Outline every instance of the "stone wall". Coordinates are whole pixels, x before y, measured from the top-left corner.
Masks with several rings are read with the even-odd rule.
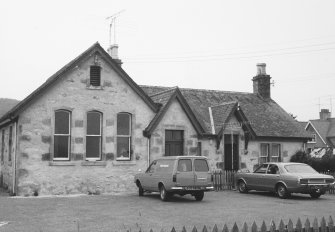
[[[147,166],[147,157],[148,151],[147,138],[143,137],[143,131],[154,116],[154,112],[149,107],[121,77],[102,59],[98,57],[101,68],[101,78],[102,88],[93,88],[89,86],[89,79],[90,67],[97,59],[92,56],[82,62],[64,76],[46,91],[38,96],[20,115],[18,125],[19,133],[18,138],[19,150],[18,155],[19,159],[17,174],[19,195],[34,195],[89,193],[95,194],[104,193],[112,193],[130,191],[136,191],[136,187],[133,181],[134,174]],[[53,161],[53,146],[54,112],[59,109],[68,109],[71,113],[71,154],[70,161]],[[102,112],[102,161],[85,161],[86,137],[86,113],[92,110]],[[131,142],[132,146],[131,161],[116,161],[116,118],[118,112],[129,112],[132,116],[132,137]]]

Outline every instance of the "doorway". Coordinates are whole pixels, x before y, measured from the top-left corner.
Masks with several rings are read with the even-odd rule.
[[[225,136],[224,134],[224,165],[225,170],[238,170],[239,168],[239,151],[238,140],[239,136],[237,135],[226,134]]]

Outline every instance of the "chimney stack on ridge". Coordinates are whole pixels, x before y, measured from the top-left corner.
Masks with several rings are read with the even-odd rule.
[[[264,63],[258,63],[257,66],[257,75],[252,79],[253,83],[253,93],[258,94],[265,99],[267,99],[271,98],[271,94],[270,87],[271,83],[270,82],[271,76],[266,74],[266,64]]]
[[[116,44],[112,44],[107,50],[109,54],[112,58],[114,60],[121,66],[122,65],[122,61],[119,59],[118,54],[118,45]]]

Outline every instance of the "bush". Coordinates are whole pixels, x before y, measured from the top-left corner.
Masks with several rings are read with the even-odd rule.
[[[305,163],[313,167],[316,171],[321,172],[335,172],[335,157],[332,153],[332,151],[331,151],[327,153],[321,158],[311,157],[310,155],[303,151],[298,151],[291,157],[290,162],[294,162]]]

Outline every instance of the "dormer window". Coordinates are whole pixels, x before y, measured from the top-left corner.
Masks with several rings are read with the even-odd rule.
[[[93,86],[101,86],[101,68],[102,67],[94,65],[96,66],[91,66],[90,69],[90,85]]]

